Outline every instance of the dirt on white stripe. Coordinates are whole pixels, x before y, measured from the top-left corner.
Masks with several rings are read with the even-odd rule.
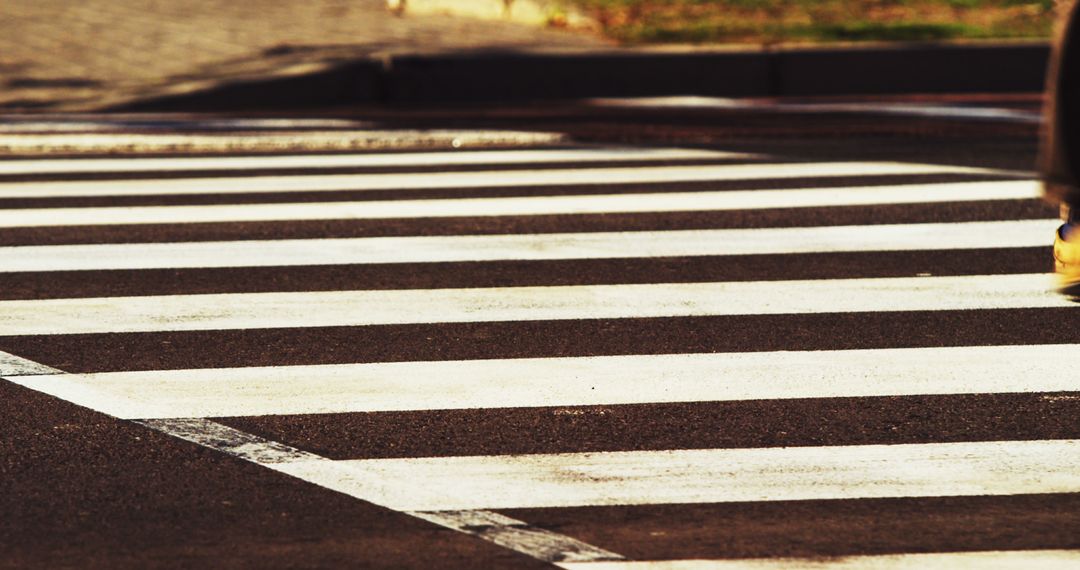
[[[639,451],[492,456],[350,460],[331,463],[299,461],[281,465],[284,472],[345,492],[353,488],[365,488],[368,500],[402,510],[447,510],[810,500],[935,496],[978,496],[1080,492],[1080,440],[1045,440],[815,447]]]
[[[827,207],[1036,199],[1041,196],[1041,186],[1033,180],[1017,181],[778,190],[696,192],[495,198],[249,204],[229,205],[0,209],[0,228],[240,222],[377,219],[518,216],[753,210],[758,209]]]
[[[1052,275],[1042,274],[784,281],[436,289],[185,295],[0,301],[0,336],[272,328],[287,328],[433,323],[747,315],[1031,308],[1078,308],[1077,304],[1053,291]]]
[[[1080,567],[1080,550],[1021,550],[1015,551],[948,552],[934,553],[910,553],[890,555],[869,555],[820,558],[769,558],[714,560],[680,560],[580,562],[559,563],[558,566],[567,570],[923,570],[933,568],[961,570],[1071,570]]]
[[[383,363],[119,372],[12,378],[15,383],[117,416],[130,419],[277,415],[296,414],[637,404],[658,403],[999,393],[1071,392],[1080,388],[1071,376],[1059,373],[1080,359],[1080,345],[1009,346],[657,355]]]
[[[260,169],[311,168],[351,168],[483,165],[538,164],[569,162],[698,160],[754,159],[754,154],[694,149],[660,148],[582,148],[567,149],[461,151],[413,153],[319,154],[297,155],[191,157],[109,159],[103,158],[16,160],[0,161],[0,175],[100,173],[127,173],[232,170],[247,170],[256,175]]]
[[[401,237],[140,244],[107,244],[0,247],[0,272],[287,266],[526,260],[595,259],[735,255],[1004,248],[1044,246],[1060,222],[1056,220],[1027,220],[1020,221],[788,228],[498,235]]]
[[[981,168],[893,162],[824,162],[816,163],[753,164],[698,166],[667,166],[523,171],[519,170],[472,172],[309,175],[285,176],[255,176],[239,178],[220,178],[55,182],[0,182],[0,198],[181,195],[190,194],[241,194],[245,193],[355,191],[428,189],[579,185],[605,185],[625,183],[665,183],[703,181],[810,178],[814,177],[948,174],[1011,175],[1011,172]]]

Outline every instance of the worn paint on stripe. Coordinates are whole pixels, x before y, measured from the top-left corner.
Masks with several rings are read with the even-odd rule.
[[[548,562],[585,562],[623,559],[620,555],[550,531],[533,527],[522,521],[488,511],[471,510],[452,513],[431,513],[417,512],[405,513],[451,529],[469,534],[523,554]],[[150,420],[136,422],[162,432],[257,464],[279,472],[295,476],[288,464],[298,462],[307,465],[319,464],[326,472],[341,469],[344,465],[307,452],[204,419],[190,419]],[[328,481],[308,481],[365,501],[380,494],[379,489],[386,483],[373,479],[362,482],[352,478],[349,488],[333,484],[325,485]],[[415,492],[431,501],[440,496],[440,490],[419,488]]]
[[[1041,197],[1041,186],[1036,181],[1019,181],[775,190],[699,192],[451,199],[218,205],[15,209],[0,210],[0,228],[62,226],[281,221],[516,216],[745,210],[783,208],[799,208],[1034,199]]]
[[[1019,221],[790,228],[541,234],[365,238],[141,244],[109,244],[0,247],[0,272],[287,266],[524,260],[591,259],[848,252],[1043,247],[1060,222],[1056,220],[1027,220]]]
[[[1045,246],[970,250],[816,253],[810,254],[599,259],[511,260],[477,262],[248,267],[66,271],[0,273],[0,299],[86,298],[112,296],[177,295],[275,292],[539,286],[830,279],[1038,273],[1044,271],[1052,248]]]
[[[617,545],[629,559],[646,561],[688,559],[755,559],[781,556],[822,560],[836,557],[906,553],[936,553],[1016,550],[1080,549],[1080,494],[1026,495],[1002,496],[920,497],[825,501],[789,501],[746,503],[714,503],[544,509],[518,509],[500,512],[603,545]],[[951,567],[930,565],[927,570]]]
[[[82,133],[105,133],[128,134],[157,132],[256,131],[366,128],[373,125],[368,122],[346,119],[297,118],[293,119],[265,118],[261,119],[199,118],[188,116],[140,114],[136,117],[129,116],[81,114],[77,117],[61,115],[28,116],[6,115],[0,129],[1,134]]]
[[[500,546],[549,562],[588,563],[592,562],[622,560],[622,556],[567,536],[558,534],[491,511],[470,510],[464,511],[410,512],[408,514],[427,521],[490,541]]]
[[[999,393],[688,402],[609,405],[527,407],[252,416],[230,417],[219,420],[228,425],[313,450],[333,459],[358,459],[648,450],[853,445],[1080,438],[1080,391],[1069,392]],[[1075,496],[1076,524],[1080,524],[1080,495]],[[531,521],[535,515],[520,515]]]
[[[966,347],[702,354],[690,354],[386,363],[118,372],[13,379],[18,384],[122,418],[204,417],[561,406],[575,406],[689,402],[1000,393],[1061,392],[1080,390],[1075,378],[1061,372],[1080,360],[1080,344],[1058,345]]]
[[[0,229],[0,246],[24,246],[74,244],[162,243],[208,241],[350,238],[368,237],[478,235],[592,232],[652,231],[706,229],[747,229],[892,224],[1050,219],[1058,217],[1058,211],[1038,198],[1021,199],[893,204],[856,205],[844,207],[804,207],[764,209],[633,212],[624,213],[503,216],[427,217],[383,219],[340,219],[267,221],[216,223],[179,223],[108,226],[67,226],[58,220],[51,226]]]
[[[894,497],[1003,495],[1080,492],[1080,440],[1045,440],[817,447],[683,450],[358,460],[338,461],[329,467],[323,462],[296,461],[281,465],[287,473],[340,490],[360,488],[375,492],[368,500],[402,510],[417,511],[623,505],[853,499]],[[415,489],[440,489],[443,496],[417,494]],[[371,488],[371,480],[384,483],[376,490]]]
[[[295,152],[349,150],[372,150],[450,148],[488,146],[522,146],[563,145],[569,143],[567,135],[556,133],[502,130],[423,130],[415,129],[381,130],[373,129],[285,131],[272,130],[206,134],[197,130],[186,133],[109,132],[97,133],[26,133],[0,136],[0,150],[6,153],[21,155],[152,153],[196,152],[200,153]]]
[[[193,157],[102,159],[49,159],[0,161],[0,175],[100,173],[127,173],[232,170],[250,170],[255,175],[259,169],[319,168],[354,168],[486,165],[531,164],[571,162],[637,161],[750,159],[759,157],[755,154],[694,149],[662,148],[579,148],[574,149],[506,150],[405,153],[375,153],[357,154]]]
[[[0,182],[0,198],[176,195],[193,194],[225,194],[291,192],[309,192],[459,188],[662,183],[705,181],[804,178],[833,176],[955,174],[1013,174],[1007,171],[981,168],[891,162],[824,162],[807,163],[683,166],[514,171],[274,176],[256,176],[240,178],[214,178],[57,182]]]
[[[1024,309],[752,315],[643,319],[608,319],[409,324],[405,325],[314,328],[276,328],[92,335],[9,336],[0,338],[0,349],[79,372],[94,372],[252,366],[340,364],[371,362],[430,361],[518,358],[575,357],[610,355],[764,351],[840,350],[915,347],[1062,344],[1080,343],[1076,311],[1060,308]]]
[[[1080,550],[1021,550],[1015,551],[946,552],[940,553],[917,553],[809,558],[775,558],[691,560],[625,561],[582,563],[568,562],[557,565],[568,570],[814,570],[922,570],[932,568],[946,568],[954,570],[1071,570],[1080,567]]]
[[[27,377],[28,376],[45,375],[62,374],[62,371],[6,352],[0,351],[0,377],[17,376]]]
[[[150,420],[136,422],[178,438],[265,466],[271,466],[292,461],[326,461],[322,457],[287,445],[272,441],[211,421],[199,418],[178,418]],[[83,405],[104,413],[108,412],[93,405]]]
[[[0,336],[302,327],[358,326],[386,324],[515,321],[860,312],[960,310],[1022,308],[1075,308],[1079,305],[1054,292],[1052,276],[1042,274],[786,281],[522,287],[463,289],[395,290],[264,293],[0,301]]]
[[[638,108],[744,109],[759,112],[772,112],[810,114],[868,114],[889,115],[1031,124],[1040,124],[1043,115],[1038,112],[996,107],[905,102],[837,103],[787,103],[752,101],[729,98],[698,96],[673,96],[668,97],[616,98],[600,98],[588,100],[590,104],[602,107]]]
[[[548,562],[584,562],[622,560],[622,556],[567,536],[532,526],[524,522],[496,513],[478,510],[471,511],[426,513],[404,513],[450,529],[468,534],[520,553]],[[143,419],[135,422],[170,435],[291,476],[290,470],[282,467],[291,462],[301,462],[307,465],[318,463],[331,470],[336,469],[339,463],[302,450],[202,418]],[[23,374],[54,374],[62,376],[64,372],[0,351],[0,373],[7,374],[8,366],[18,366],[11,371]],[[365,501],[379,493],[371,491],[383,485],[378,481],[370,481],[371,489],[358,489],[354,481],[350,489],[329,488]],[[438,496],[436,491],[418,488],[417,493],[430,498]],[[91,409],[107,413],[109,412],[90,404]]]

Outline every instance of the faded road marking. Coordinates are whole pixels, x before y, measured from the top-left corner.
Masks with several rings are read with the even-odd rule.
[[[663,148],[578,148],[572,149],[455,151],[412,153],[318,154],[296,155],[136,158],[111,159],[107,158],[12,160],[0,161],[0,175],[99,173],[142,173],[229,170],[351,168],[530,164],[572,162],[698,160],[753,159],[757,154],[694,149]]]
[[[528,260],[591,259],[891,251],[1044,247],[1060,221],[1046,220],[824,227],[492,235],[395,237],[293,240],[31,246],[0,247],[0,272],[290,266]]]
[[[620,555],[585,543],[576,539],[532,526],[524,522],[493,512],[475,510],[452,513],[406,512],[402,513],[492,542],[502,547],[548,562],[578,562],[622,560]],[[149,420],[135,422],[162,432],[263,466],[288,475],[297,476],[290,464],[320,465],[324,471],[333,471],[345,467],[340,463],[204,419],[178,419],[174,420]],[[359,499],[371,502],[380,495],[384,486],[393,483],[371,478],[362,482],[352,477],[347,487],[326,481],[309,480],[299,476],[304,480]],[[439,489],[417,488],[414,492],[431,500],[440,495]]]
[[[1070,368],[1080,355],[1080,345],[1008,346],[621,356],[381,363],[118,372],[13,378],[13,382],[122,418],[214,417],[329,413],[637,404],[648,403],[868,397],[989,393],[1080,392],[1076,378],[1059,372]]]
[[[888,555],[869,555],[809,558],[760,558],[752,559],[629,561],[567,563],[558,565],[567,570],[922,570],[935,568],[957,570],[1074,570],[1080,566],[1080,550],[1021,550],[1017,551],[992,551],[894,554]]]
[[[368,500],[400,510],[417,511],[772,501],[822,500],[936,496],[976,496],[1080,492],[1080,440],[1043,440],[948,443],[772,448],[679,450],[354,460],[335,461],[332,468],[321,462],[292,461],[282,467],[301,478],[341,490],[365,488]],[[417,489],[444,489],[440,496],[416,494]],[[378,489],[369,488],[369,481],[382,481]]]
[[[561,196],[334,202],[316,202],[186,206],[157,206],[0,209],[0,228],[156,224],[374,219],[570,215],[625,213],[690,212],[878,205],[1039,199],[1042,187],[1034,180],[1013,181],[782,190],[767,190]]]
[[[19,376],[30,376],[45,375],[64,374],[60,370],[1,351],[0,352],[0,377]]]
[[[222,194],[388,190],[502,187],[575,185],[598,185],[768,179],[795,179],[812,177],[950,174],[1015,175],[1011,172],[981,168],[894,162],[813,162],[804,163],[634,167],[554,170],[371,174],[304,175],[290,176],[255,176],[239,178],[209,178],[56,182],[0,182],[0,198],[181,195],[190,194]]]
[[[403,324],[746,315],[1035,308],[1080,308],[1077,304],[1053,291],[1052,275],[1042,274],[782,281],[477,288],[186,295],[1,301],[0,306],[0,336],[231,329],[316,327]]]

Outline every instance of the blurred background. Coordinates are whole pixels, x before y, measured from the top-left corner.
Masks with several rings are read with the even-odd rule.
[[[585,51],[650,49],[671,50],[756,49],[804,45],[897,42],[1044,42],[1050,36],[1056,7],[1052,0],[310,0],[303,2],[283,0],[83,0],[5,0],[0,8],[0,113],[25,113],[120,108],[133,102],[207,90],[228,83],[307,75],[350,62],[378,62],[399,54],[518,52],[571,53]]]

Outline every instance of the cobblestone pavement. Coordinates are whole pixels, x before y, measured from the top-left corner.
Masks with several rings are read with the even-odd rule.
[[[545,49],[573,49],[600,46],[602,41],[584,34],[494,21],[427,15],[396,17],[387,11],[383,0],[311,0],[299,3],[282,0],[251,0],[243,3],[224,0],[6,0],[0,8],[0,111],[63,110],[92,108],[184,83],[215,82],[243,76],[272,74],[284,68],[323,63],[390,52],[429,51],[484,48]]]

